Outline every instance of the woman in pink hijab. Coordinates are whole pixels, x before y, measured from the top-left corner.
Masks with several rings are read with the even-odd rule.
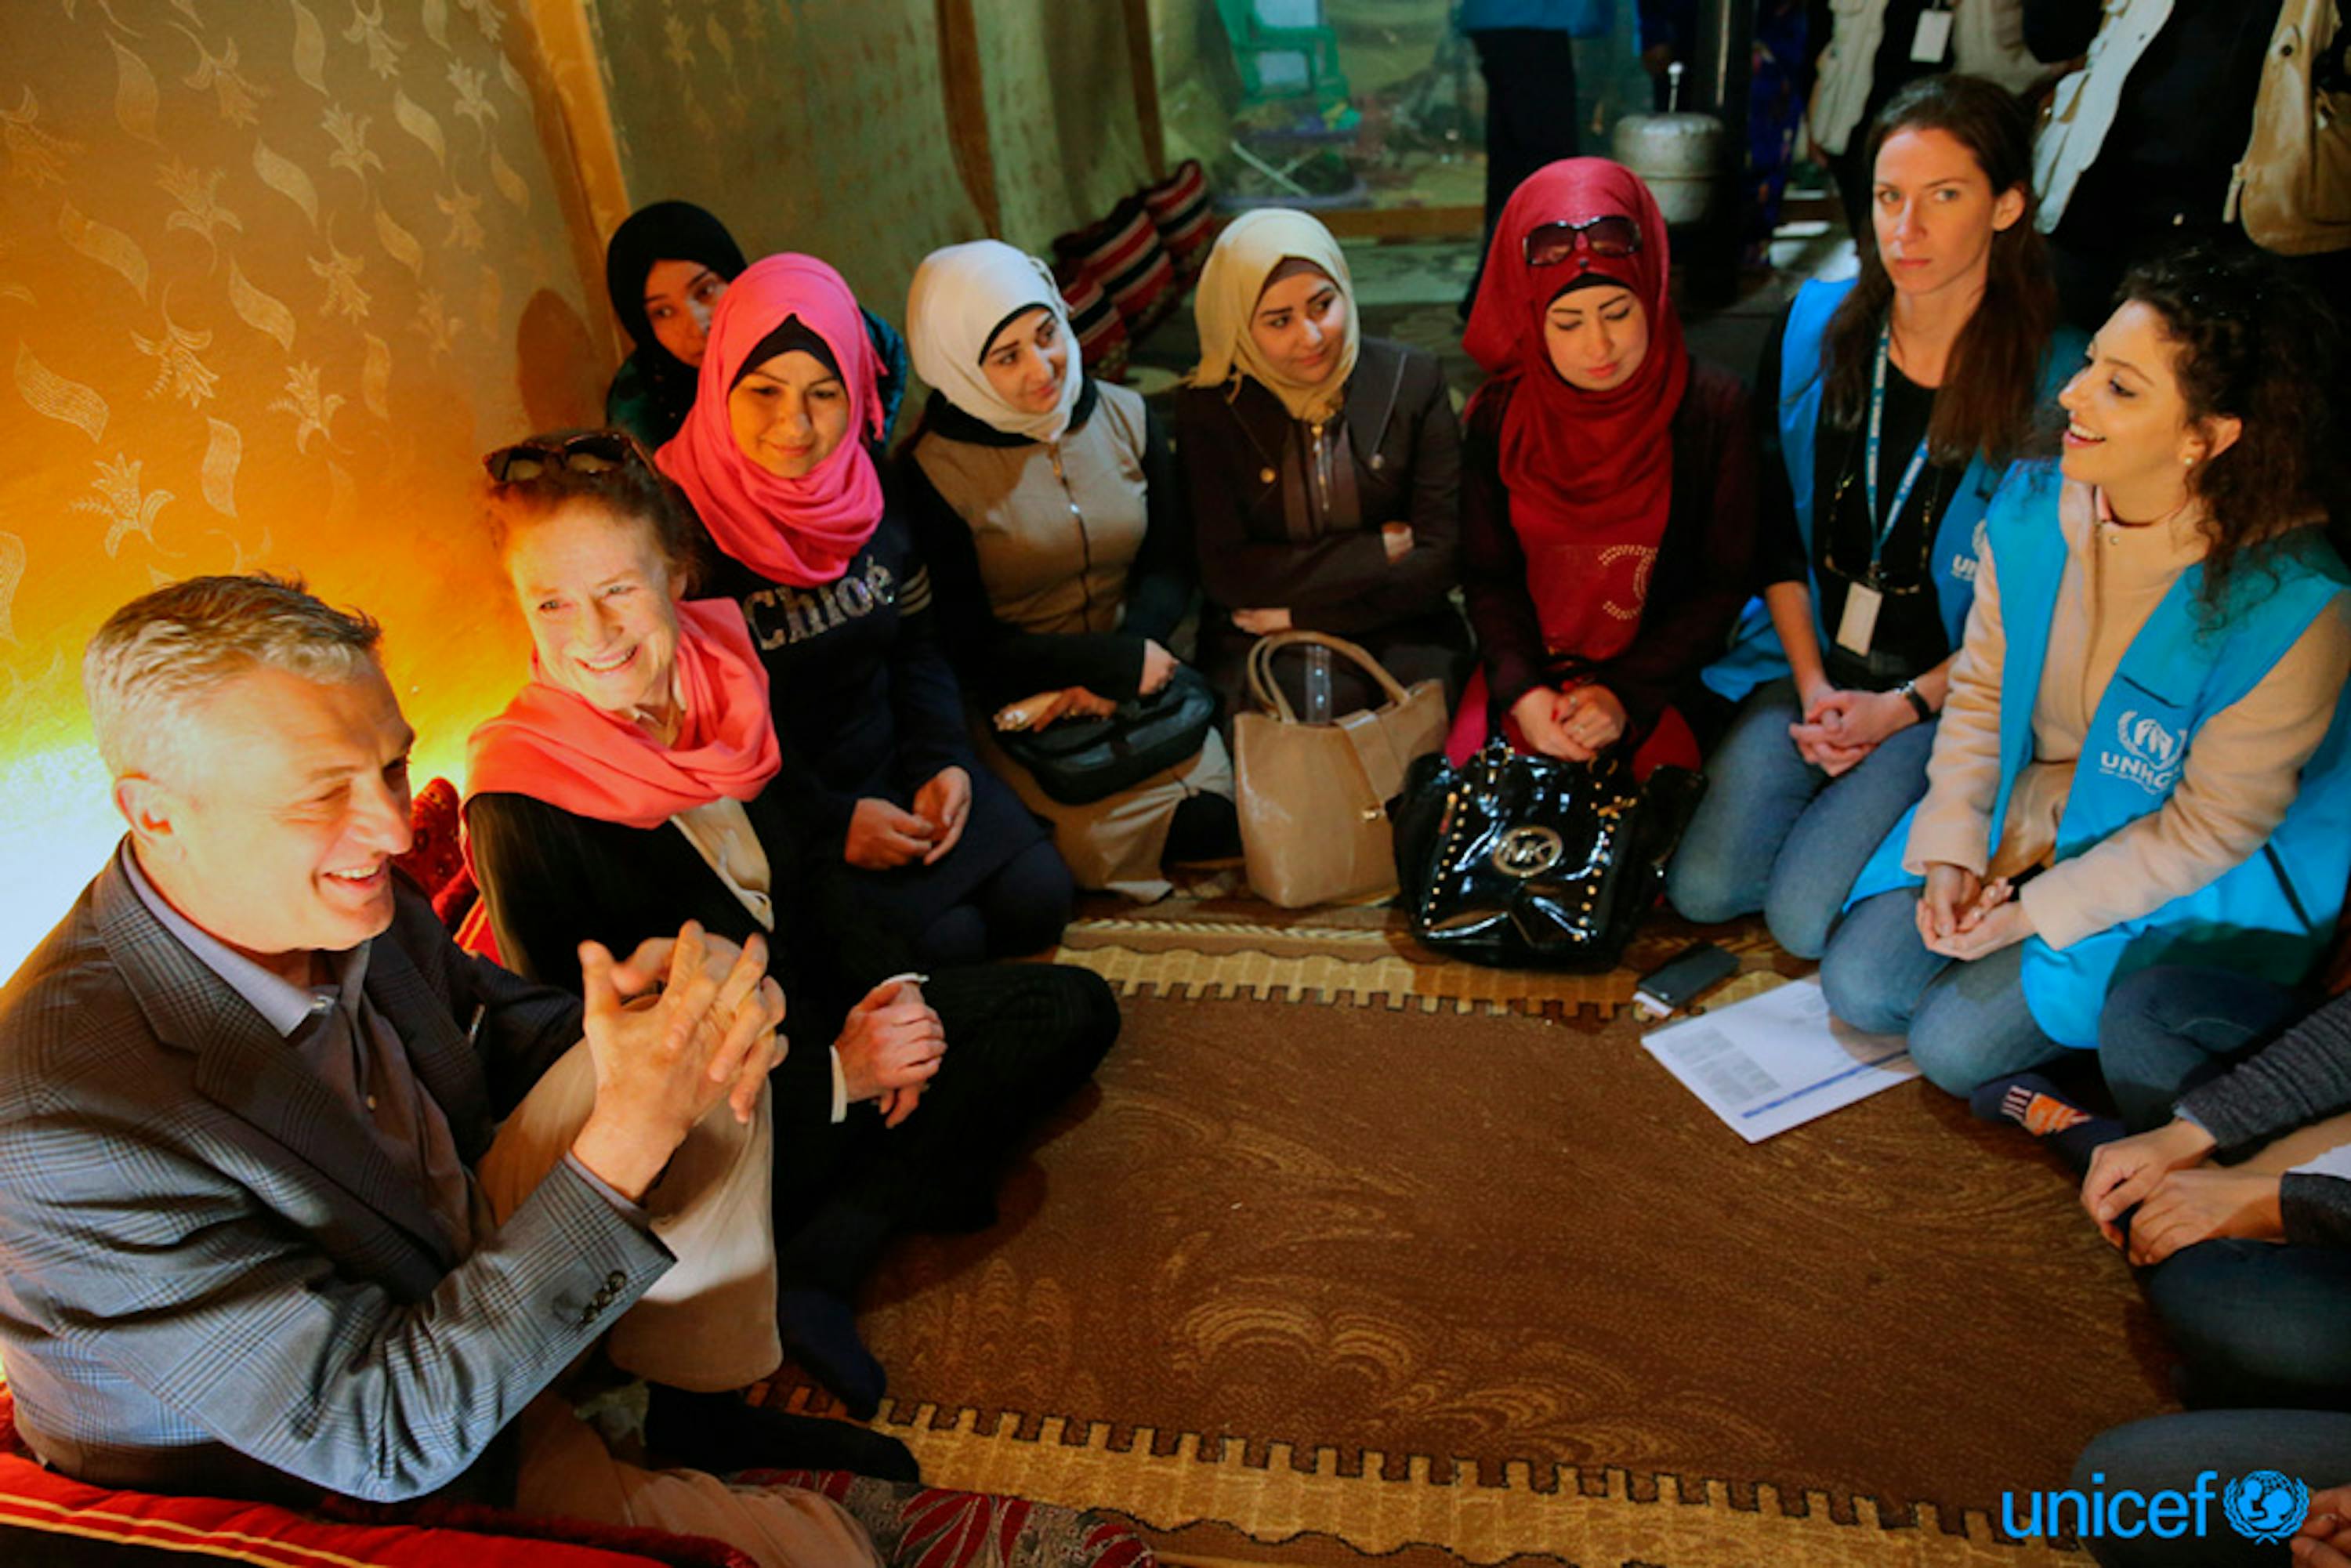
[[[971,754],[957,683],[936,641],[928,577],[893,507],[867,444],[883,428],[875,361],[857,302],[841,276],[820,259],[788,253],[764,258],[737,277],[715,312],[693,411],[657,462],[691,500],[718,559],[706,591],[739,604],[769,680],[784,786],[808,832],[847,862],[856,890],[901,932],[925,964],[950,964],[1040,949],[1055,942],[1070,911],[1073,884],[1044,830]]]

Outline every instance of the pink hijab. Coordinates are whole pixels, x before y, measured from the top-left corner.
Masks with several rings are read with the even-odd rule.
[[[675,742],[667,747],[631,720],[604,712],[571,691],[549,682],[534,656],[532,679],[501,714],[478,727],[469,738],[468,793],[504,792],[534,798],[581,817],[647,830],[676,814],[726,798],[748,802],[781,768],[769,706],[768,677],[739,606],[729,599],[678,603],[678,638],[674,678],[684,717]]]
[[[788,253],[763,257],[733,279],[715,313],[694,405],[679,433],[656,454],[658,467],[682,486],[719,549],[773,580],[799,588],[834,581],[873,533],[884,508],[881,483],[865,442],[883,429],[876,365],[862,311],[846,283],[831,267],[812,256]],[[769,335],[795,318],[828,347],[850,397],[851,426],[837,448],[810,473],[797,479],[775,476],[743,452],[735,442],[727,397]]]

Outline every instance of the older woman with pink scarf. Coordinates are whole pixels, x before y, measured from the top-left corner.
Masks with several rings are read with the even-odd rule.
[[[689,921],[739,946],[764,940],[788,1003],[789,1051],[772,1078],[775,1326],[786,1349],[862,1417],[880,1401],[886,1377],[855,1329],[853,1299],[887,1237],[904,1228],[967,1228],[990,1220],[996,1174],[1029,1124],[1082,1082],[1118,1032],[1116,1000],[1098,977],[1072,967],[916,962],[864,883],[874,874],[842,864],[786,780],[789,764],[771,721],[769,672],[738,601],[697,597],[696,528],[629,436],[609,429],[547,435],[491,455],[489,513],[498,553],[534,647],[531,677],[502,712],[475,729],[469,748],[468,841],[504,964],[538,981],[576,989],[583,941],[623,952]],[[841,1444],[838,1424],[782,1433],[732,1401],[670,1397],[654,1406],[662,1445],[708,1436],[689,1456],[714,1466],[746,1425],[768,1463],[910,1473],[911,1458],[893,1442]],[[746,1363],[743,1378],[774,1365],[774,1339]]]
[[[925,964],[967,962],[1048,946],[1069,915],[1073,884],[1042,827],[971,753],[957,683],[936,641],[928,577],[865,444],[881,428],[875,362],[857,302],[838,273],[817,258],[787,253],[759,261],[735,280],[715,314],[693,413],[657,460],[690,499],[718,558],[705,591],[738,603],[771,685],[771,704],[783,757],[779,779],[798,817],[850,867],[857,893],[902,932]]]

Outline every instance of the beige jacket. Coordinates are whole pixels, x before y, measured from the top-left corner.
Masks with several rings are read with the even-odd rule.
[[[1833,0],[1833,32],[1819,61],[1818,76],[1808,116],[1812,138],[1825,153],[1842,154],[1859,127],[1874,85],[1875,64],[1885,33],[1886,0]],[[2023,93],[2050,71],[2024,47],[2021,0],[1955,0],[1951,44],[1955,71],[1989,78],[2015,93]]]
[[[1989,844],[1990,819],[2000,784],[1999,703],[2005,635],[1990,546],[1980,549],[1976,592],[1929,766],[1928,790],[1915,817],[1903,863],[1914,874],[1938,861],[1991,876],[2010,876],[2048,862],[2088,725],[2126,651],[2179,574],[2201,559],[2204,548],[2193,506],[2168,524],[2134,528],[2097,520],[2089,487],[2069,483],[2063,488],[2059,517],[2069,551],[2032,719],[2034,755],[2013,788],[2000,845]],[[2249,695],[2209,719],[2193,738],[2177,789],[2159,809],[2024,884],[2019,895],[2036,933],[2057,949],[2200,888],[2260,849],[2294,800],[2300,769],[2324,738],[2351,663],[2351,594],[2319,617]]]

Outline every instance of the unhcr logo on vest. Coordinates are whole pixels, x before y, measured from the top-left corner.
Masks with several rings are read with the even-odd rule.
[[[2126,707],[2118,717],[2116,745],[2102,749],[2098,759],[2101,772],[2136,783],[2152,793],[2166,793],[2176,781],[2185,759],[2186,732],[2175,730],[2159,716]]]
[[[1949,565],[1954,580],[1973,583],[1978,578],[1980,558],[1986,549],[1988,535],[1988,518],[1980,518],[1974,525],[1968,549],[1953,555]]]

